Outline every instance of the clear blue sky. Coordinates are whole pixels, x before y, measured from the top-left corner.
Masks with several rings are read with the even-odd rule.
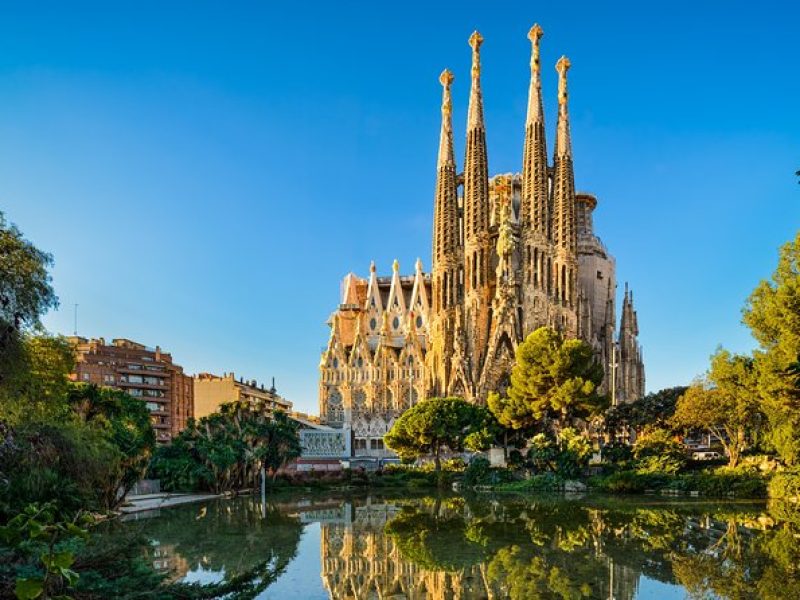
[[[0,207],[37,245],[55,254],[54,282],[63,307],[45,319],[54,332],[72,333],[72,305],[79,302],[79,333],[86,336],[127,337],[169,350],[188,371],[228,371],[265,381],[274,374],[279,390],[301,409],[316,411],[317,363],[328,333],[324,322],[337,303],[341,276],[352,270],[366,275],[371,258],[388,274],[393,257],[409,272],[417,255],[429,266],[431,216],[440,101],[439,71],[453,69],[457,155],[462,156],[470,58],[467,38],[475,27],[483,33],[483,80],[491,172],[519,170],[529,71],[528,29],[537,20],[543,27],[544,79],[551,149],[556,91],[555,61],[563,52],[571,58],[570,95],[577,186],[599,195],[595,227],[618,260],[618,279],[634,288],[650,390],[687,382],[701,372],[718,343],[743,352],[753,344],[740,322],[740,307],[754,285],[774,269],[778,247],[798,230],[800,190],[793,172],[800,167],[800,9],[791,2],[695,2],[638,2],[610,7],[598,2],[432,3],[215,3],[105,3],[4,3],[0,9]]]

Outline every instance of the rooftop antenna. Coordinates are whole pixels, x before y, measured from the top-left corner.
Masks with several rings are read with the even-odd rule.
[[[73,335],[77,337],[78,325],[78,303],[74,303],[74,328]]]

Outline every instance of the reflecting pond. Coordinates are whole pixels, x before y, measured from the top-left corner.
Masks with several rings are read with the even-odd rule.
[[[144,533],[151,542],[149,560],[173,580],[212,582],[243,576],[253,578],[257,598],[327,599],[518,598],[566,599],[595,598],[622,600],[638,598],[800,598],[800,517],[797,510],[761,502],[713,502],[655,497],[628,499],[596,497],[572,498],[557,496],[526,497],[512,496],[442,497],[301,495],[272,497],[264,507],[256,497],[188,505],[142,514],[120,525],[127,530]]]

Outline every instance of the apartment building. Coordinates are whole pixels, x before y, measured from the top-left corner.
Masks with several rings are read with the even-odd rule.
[[[185,374],[182,367],[173,363],[172,356],[158,347],[152,348],[124,338],[113,339],[109,345],[104,338],[90,339],[75,336],[68,338],[75,349],[76,355],[75,372],[70,376],[73,380],[111,387],[122,390],[146,403],[159,443],[167,443],[187,425],[188,419],[193,416],[193,398],[194,388],[191,377]]]
[[[193,377],[194,389],[194,416],[198,419],[218,411],[221,404],[236,401],[246,401],[254,405],[262,407],[264,411],[270,414],[277,410],[290,414],[292,407],[292,403],[278,395],[273,382],[272,386],[268,388],[254,380],[237,379],[233,372],[220,376],[209,373],[201,373]]]

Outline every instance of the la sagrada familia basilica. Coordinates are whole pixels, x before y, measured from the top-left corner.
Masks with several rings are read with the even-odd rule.
[[[505,389],[517,347],[533,330],[546,325],[590,343],[605,370],[604,389],[616,403],[635,400],[643,395],[645,378],[632,293],[625,287],[620,323],[617,329],[615,260],[594,232],[592,214],[598,203],[594,195],[575,191],[569,120],[567,74],[571,63],[565,56],[558,60],[558,112],[552,163],[548,163],[540,69],[540,42],[543,30],[536,24],[528,33],[532,44],[531,73],[521,173],[489,175],[482,93],[480,55],[483,38],[477,31],[468,39],[472,50],[471,82],[466,129],[466,157],[460,173],[454,156],[451,87],[455,78],[448,69],[440,75],[443,97],[434,207],[432,269],[427,273],[418,259],[412,275],[402,275],[396,260],[390,276],[378,276],[374,262],[366,279],[348,273],[343,282],[341,303],[330,319],[331,334],[320,361],[319,403],[322,423],[353,430],[353,455],[385,455],[382,438],[399,415],[423,397],[451,395],[482,403],[490,391]]]

